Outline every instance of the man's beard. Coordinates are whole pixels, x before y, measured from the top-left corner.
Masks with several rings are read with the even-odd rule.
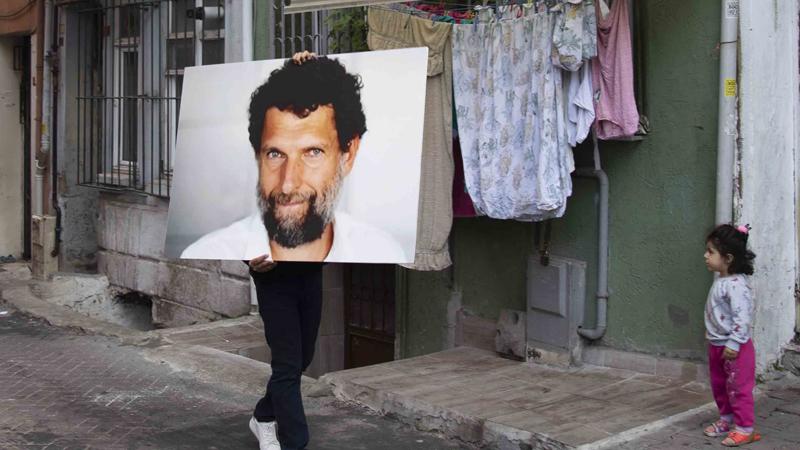
[[[272,193],[267,197],[264,193],[259,179],[257,189],[258,203],[263,222],[271,240],[285,248],[295,248],[299,246],[320,239],[327,225],[333,222],[335,209],[343,177],[343,165],[340,164],[333,180],[323,190],[319,198],[316,192],[310,193],[295,192],[288,194],[280,192]],[[294,217],[276,217],[277,205],[303,202],[307,204],[307,209],[302,216]]]

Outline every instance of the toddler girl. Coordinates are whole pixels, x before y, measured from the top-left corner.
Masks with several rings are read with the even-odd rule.
[[[751,334],[754,306],[748,275],[752,274],[754,253],[747,249],[749,226],[734,226],[725,224],[717,226],[707,237],[704,257],[708,270],[719,273],[709,292],[705,310],[706,337],[708,341],[708,359],[712,392],[720,413],[720,419],[705,428],[704,435],[712,437],[727,436],[721,443],[726,446],[739,446],[760,440],[761,436],[753,430],[754,414],[753,390],[755,385],[755,354]]]

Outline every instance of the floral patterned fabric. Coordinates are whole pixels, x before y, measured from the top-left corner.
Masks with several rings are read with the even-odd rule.
[[[546,13],[536,13],[528,9],[507,10],[498,7],[499,18],[490,10],[481,10],[475,25],[453,25],[453,77],[458,127],[462,147],[466,186],[478,213],[499,219],[540,220],[562,216],[572,189],[570,170],[574,165],[566,131],[565,102],[561,71],[551,63],[554,15]],[[505,20],[504,12],[515,18]]]
[[[564,0],[555,7],[557,16],[553,34],[553,64],[569,71],[578,71],[584,63],[597,55],[597,21],[594,0]]]
[[[747,276],[740,274],[735,274],[729,276],[719,277],[715,280],[708,294],[705,310],[706,339],[713,345],[728,347],[735,351],[739,351],[740,347],[750,340],[753,325],[754,301],[751,287]]]

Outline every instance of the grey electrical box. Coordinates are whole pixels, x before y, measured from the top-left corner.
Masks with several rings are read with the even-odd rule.
[[[538,255],[531,255],[528,260],[527,275],[527,345],[529,349],[529,361],[537,353],[536,348],[564,354],[571,363],[579,352],[580,339],[577,330],[583,319],[586,283],[586,263],[582,261],[550,255],[548,266],[542,265]]]

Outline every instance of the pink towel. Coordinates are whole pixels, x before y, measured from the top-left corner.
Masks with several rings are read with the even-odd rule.
[[[601,139],[611,139],[635,134],[638,128],[639,117],[634,95],[632,46],[628,6],[627,0],[615,0],[607,17],[602,17],[598,0],[595,4],[597,15],[597,62],[592,65],[593,84],[595,91],[595,112],[596,116],[595,127],[597,137]]]

